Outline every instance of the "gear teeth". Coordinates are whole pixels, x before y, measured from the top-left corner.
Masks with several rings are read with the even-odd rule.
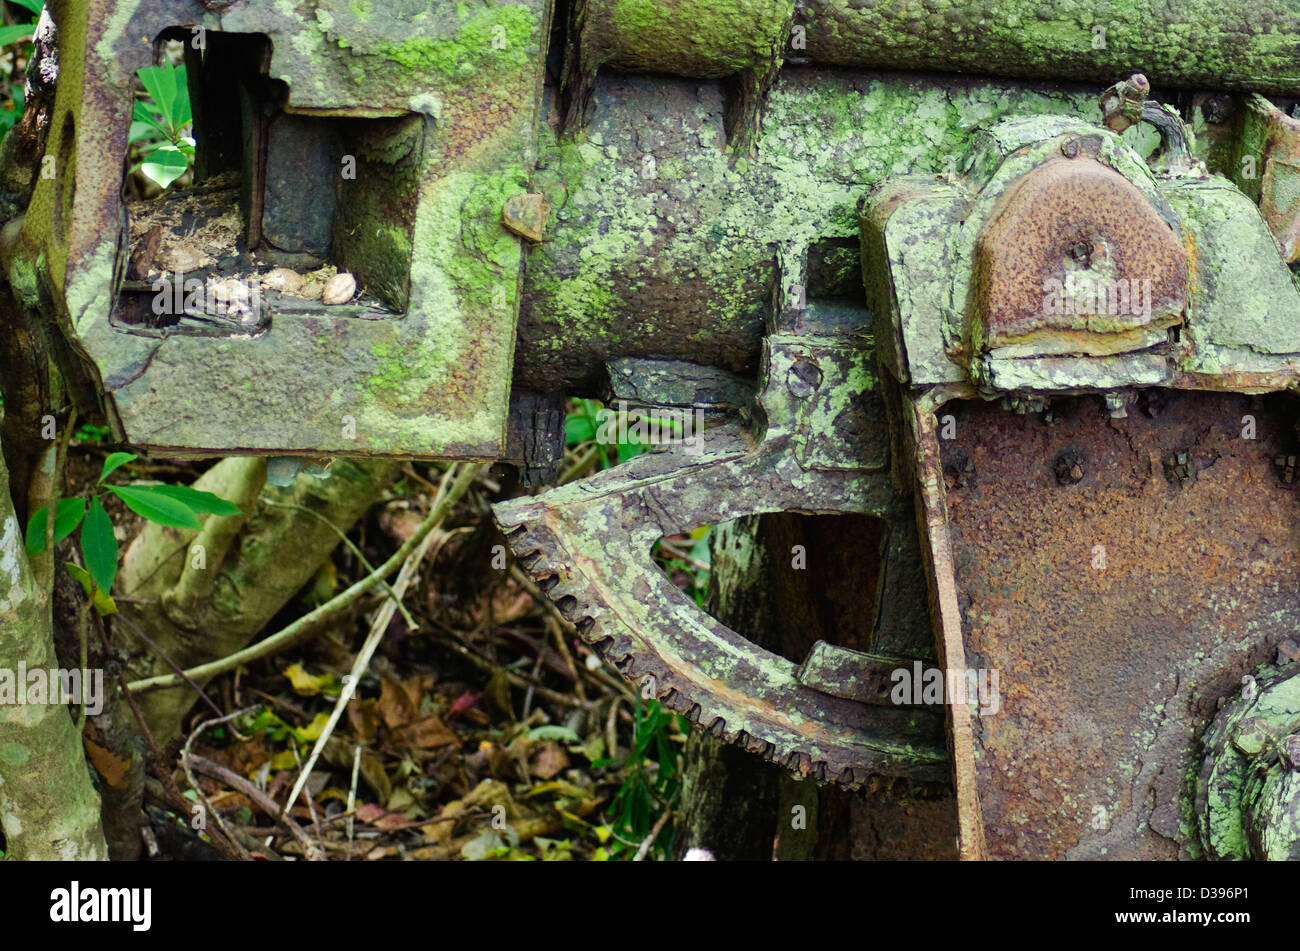
[[[830,780],[850,788],[880,790],[884,778],[860,766],[845,766],[837,770],[824,759],[814,760],[807,752],[784,748],[742,729],[728,735],[726,714],[734,712],[708,695],[709,709],[691,699],[692,684],[664,666],[639,640],[625,632],[616,620],[606,624],[600,620],[611,616],[599,592],[574,565],[559,535],[541,520],[549,509],[544,503],[506,504],[507,517],[497,519],[518,563],[568,622],[573,624],[579,636],[643,694],[655,694],[665,708],[687,719],[694,727],[793,772],[800,778],[807,776],[821,783]],[[899,777],[901,788],[931,788]],[[933,795],[945,792],[935,785]],[[745,722],[742,716],[731,722]]]

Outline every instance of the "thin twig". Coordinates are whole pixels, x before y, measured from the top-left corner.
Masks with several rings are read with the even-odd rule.
[[[185,674],[195,679],[207,679],[252,661],[291,647],[315,631],[318,626],[341,612],[403,564],[413,550],[421,544],[426,536],[444,520],[452,507],[468,488],[482,467],[478,464],[470,464],[462,469],[440,504],[434,506],[431,512],[407,541],[403,543],[393,555],[373,572],[327,602],[268,637],[257,643],[218,660],[186,669]],[[133,682],[130,688],[136,691],[175,686],[182,681],[175,675],[162,675]]]
[[[320,825],[320,820],[309,788],[304,784],[302,792],[306,802],[320,849],[324,851],[324,841]],[[290,746],[297,766],[301,769],[302,763],[296,742],[291,742]]]
[[[263,495],[260,500],[263,504],[275,507],[291,508],[308,514],[320,521],[332,530],[358,559],[367,573],[373,573],[374,569],[361,550],[339,527],[320,513],[306,506],[293,503],[279,502]],[[418,629],[418,625],[401,602],[397,599],[387,582],[381,582],[380,586],[389,596],[397,601],[398,609],[412,631]]]
[[[536,693],[553,703],[564,706],[588,709],[593,705],[593,701],[584,701],[576,697],[549,689],[526,676],[503,668],[480,656],[454,638],[446,635],[438,638],[443,644],[480,669],[494,674],[501,672],[512,686],[525,689],[531,684],[536,686]]]
[[[315,764],[354,693],[395,613],[394,601],[399,602],[417,573],[426,553],[436,537],[432,531],[426,531],[418,544],[406,557],[393,587],[394,599],[385,601],[378,611],[367,636],[353,663],[349,676],[344,678],[342,688],[329,717],[295,783],[286,801],[285,809],[290,808],[304,788]],[[445,513],[449,507],[443,503],[452,495],[448,485],[456,468],[451,466],[447,471],[432,505],[432,511]],[[463,474],[454,484],[467,488]],[[464,471],[478,468],[470,465]]]
[[[189,784],[201,801],[207,815],[211,815],[220,830],[240,852],[240,857],[246,861],[251,861],[251,855],[228,827],[218,811],[214,808],[195,778],[191,769],[191,759],[190,748],[196,738],[210,728],[224,722],[234,719],[255,709],[250,707],[235,712],[224,717],[206,721],[193,730],[184,745],[181,755],[181,764]]]
[[[197,755],[193,755],[188,758],[195,771],[217,780],[243,794],[266,815],[273,820],[281,823],[285,829],[309,854],[313,846],[303,829],[288,815],[281,815],[278,804],[249,780],[223,765],[207,758]],[[207,721],[205,726],[213,722]]]
[[[352,856],[351,850],[354,839],[354,817],[358,777],[362,751],[361,743],[356,743],[354,750],[354,757],[351,778],[351,783],[348,797],[346,811],[347,816],[346,829],[349,850],[348,855],[349,862]]]
[[[120,612],[113,617],[126,623],[145,644],[150,648],[188,684],[219,718],[226,714],[196,681],[187,675],[183,668],[165,651],[144,633],[141,627],[125,615]]]
[[[672,814],[672,809],[666,806],[649,833],[641,843],[632,861],[637,862],[643,861],[651,848],[652,844],[661,832]]]
[[[621,697],[616,695],[612,698],[606,722],[606,741],[608,747],[606,753],[607,758],[616,758],[617,740],[616,724],[617,714]]]

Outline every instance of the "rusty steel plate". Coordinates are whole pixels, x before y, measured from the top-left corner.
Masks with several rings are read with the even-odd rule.
[[[1115,353],[1118,345],[1105,339],[1182,322],[1187,296],[1187,257],[1179,237],[1146,198],[1123,175],[1084,153],[1072,158],[1056,157],[1023,177],[1013,188],[996,216],[984,229],[977,248],[978,306],[990,348],[1047,337],[1048,352]],[[1058,314],[1043,306],[1051,288],[1074,288],[1076,281],[1083,286],[1136,286],[1144,306],[1129,298],[1119,307],[1066,307]]]
[[[1187,781],[1197,770],[1196,742],[1223,698],[1300,626],[1300,519],[1295,486],[1287,484],[1273,460],[1296,450],[1295,412],[1288,398],[1148,390],[1124,418],[1110,419],[1099,396],[1053,401],[1054,423],[1039,415],[1017,415],[990,403],[950,402],[937,412],[955,421],[954,438],[941,441],[965,664],[1001,673],[997,713],[970,706],[977,790],[988,857],[1045,859],[1084,858],[1169,859],[1198,855],[1187,804]]]

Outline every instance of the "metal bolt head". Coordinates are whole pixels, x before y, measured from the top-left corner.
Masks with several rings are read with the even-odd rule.
[[[1065,485],[1071,485],[1079,483],[1085,475],[1084,463],[1085,459],[1083,452],[1076,448],[1071,448],[1062,452],[1054,461],[1053,468],[1058,483]]]
[[[1300,771],[1300,733],[1294,733],[1284,738],[1280,744],[1281,756],[1286,765],[1293,770]]]
[[[799,360],[788,371],[786,381],[789,392],[794,396],[800,399],[804,399],[811,395],[821,383],[822,374],[819,368],[814,362],[807,360]]]

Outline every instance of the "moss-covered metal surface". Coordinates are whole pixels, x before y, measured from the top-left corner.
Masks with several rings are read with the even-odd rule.
[[[522,263],[520,241],[499,222],[506,199],[527,189],[533,163],[550,2],[442,4],[427,0],[381,3],[324,0],[238,4],[217,15],[187,0],[93,0],[57,6],[63,72],[52,127],[50,153],[68,161],[61,174],[38,182],[17,248],[7,264],[12,281],[34,296],[46,291],[97,368],[128,438],[135,444],[226,451],[335,451],[495,458],[502,455]],[[143,337],[109,325],[120,261],[120,165],[103,157],[126,155],[134,71],[153,62],[152,40],[165,28],[177,26],[269,37],[272,50],[267,76],[288,84],[288,109],[307,116],[377,122],[376,131],[354,141],[358,178],[341,180],[344,259],[391,304],[405,304],[405,314],[373,322],[332,316],[329,309],[272,318],[269,330],[255,338]]]
[[[578,139],[547,139],[535,181],[554,208],[546,242],[529,249],[515,378],[521,385],[545,391],[595,391],[606,361],[623,356],[665,356],[754,373],[759,343],[781,256],[799,257],[818,239],[857,237],[857,205],[863,194],[887,178],[913,173],[935,177],[952,174],[978,129],[1006,116],[1073,115],[1100,122],[1095,87],[1054,87],[948,79],[940,85],[922,76],[787,68],[778,78],[764,102],[762,134],[753,157],[734,157],[725,147],[723,87],[658,77],[601,76],[591,123]],[[1125,140],[1144,142],[1136,129]]]
[[[495,506],[496,516],[518,557],[583,636],[643,689],[712,734],[806,775],[856,787],[882,775],[933,783],[950,775],[937,710],[863,703],[808,686],[794,662],[763,649],[701,612],[654,564],[649,554],[658,538],[700,524],[713,524],[764,512],[863,513],[887,520],[891,534],[910,532],[911,506],[897,491],[888,472],[887,429],[871,423],[877,381],[870,371],[870,344],[851,334],[775,334],[765,341],[760,439],[732,427],[700,433],[704,451],[696,457],[681,448],[646,455],[577,484]],[[914,571],[916,553],[895,544],[883,556]],[[882,631],[877,639],[885,650],[898,647],[897,631]],[[888,624],[899,612],[881,611]]]
[[[1294,664],[1264,667],[1242,677],[1243,687],[1219,713],[1199,744],[1204,759],[1194,777],[1194,809],[1207,859],[1300,861],[1300,670]]]

